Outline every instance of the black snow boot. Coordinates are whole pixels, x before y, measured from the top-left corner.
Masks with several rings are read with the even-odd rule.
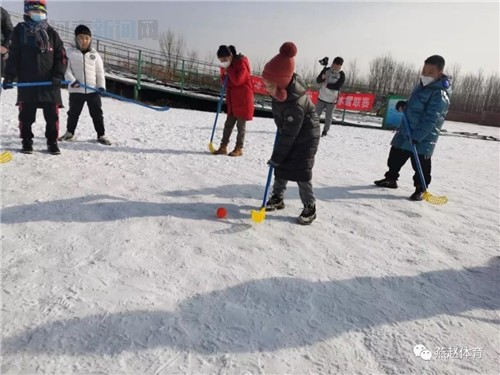
[[[416,186],[415,192],[411,195],[409,199],[413,201],[421,201],[423,200],[423,196],[425,191],[422,186]]]
[[[374,181],[375,186],[390,188],[394,189],[398,188],[397,181],[395,180],[390,180],[386,178],[380,180]]]
[[[51,142],[47,142],[47,144],[48,152],[53,155],[58,155],[61,153],[57,143],[57,141],[49,141]]]
[[[268,201],[266,204],[265,210],[268,211],[280,210],[285,208],[283,197],[277,196],[278,195],[273,195]]]
[[[22,144],[22,148],[21,152],[27,154],[32,154],[33,152],[33,141],[29,139],[23,139]]]
[[[298,223],[304,225],[308,225],[312,223],[316,218],[316,207],[314,203],[312,204],[308,204],[304,205],[304,208],[301,214],[298,218]]]

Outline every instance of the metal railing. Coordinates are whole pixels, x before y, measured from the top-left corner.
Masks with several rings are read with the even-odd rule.
[[[159,83],[179,88],[181,92],[185,90],[211,92],[218,94],[220,87],[220,74],[218,65],[200,60],[188,58],[171,54],[166,54],[151,49],[139,47],[129,43],[119,42],[99,36],[93,36],[93,46],[100,54],[103,60],[106,72],[115,73],[137,80],[137,89],[140,89],[140,81]],[[74,31],[64,26],[50,24],[58,33],[66,46],[74,44]],[[10,13],[13,23],[22,22],[22,14]]]
[[[209,62],[161,52],[151,49],[140,47],[129,43],[121,42],[99,36],[93,35],[93,47],[101,54],[106,72],[132,79],[136,82],[134,86],[134,98],[138,100],[141,82],[155,83],[179,89],[182,94],[185,90],[194,93],[198,92],[218,96],[220,89],[220,69],[218,65]],[[66,46],[75,44],[74,30],[56,23],[51,25],[58,33]],[[270,107],[271,101],[268,95],[255,95],[255,105],[259,108]],[[13,23],[22,22],[22,14],[10,13]],[[358,91],[353,88],[344,87],[342,91]],[[309,86],[316,88],[316,82],[310,82]]]

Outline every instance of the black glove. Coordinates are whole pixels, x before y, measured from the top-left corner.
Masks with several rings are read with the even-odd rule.
[[[75,88],[79,88],[80,86],[80,82],[77,80],[76,80],[72,83],[71,83],[70,87]]]
[[[97,92],[101,94],[106,92],[106,89],[102,87],[98,87],[100,88],[97,88]]]
[[[61,79],[57,77],[53,77],[52,80],[52,85],[55,87],[60,88],[61,86]]]
[[[396,110],[399,112],[401,112],[405,110],[407,102],[402,100],[396,103]]]
[[[419,142],[419,141],[412,139],[411,142],[413,145],[417,145]]]
[[[8,78],[4,78],[2,85],[2,89],[4,90],[11,89],[13,88],[12,83],[13,85],[13,80]]]

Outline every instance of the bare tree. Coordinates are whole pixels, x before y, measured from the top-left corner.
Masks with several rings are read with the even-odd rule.
[[[175,39],[175,34],[172,30],[168,29],[168,31],[163,33],[159,36],[159,41],[160,49],[163,54],[166,58],[166,64],[167,68],[171,68],[171,62],[173,54]]]
[[[347,78],[346,81],[346,85],[350,87],[352,87],[356,86],[357,78],[358,80],[359,71],[357,61],[357,59],[349,60],[348,67],[345,72]]]
[[[175,62],[175,68],[179,68],[179,64],[185,52],[185,41],[184,37],[180,34],[178,34],[175,40],[174,48]]]
[[[460,64],[454,63],[449,68],[445,69],[445,70],[454,82],[458,81],[460,76],[461,66]]]
[[[452,86],[452,98],[450,108],[458,110],[458,108],[462,108],[464,104],[465,100],[465,96],[460,94],[461,90],[460,85],[461,87],[461,65],[456,63],[449,66],[451,67],[445,69],[445,71],[449,75]]]
[[[198,51],[196,50],[192,50],[187,53],[187,60],[186,69],[191,70],[197,69],[199,64],[198,57]]]
[[[264,58],[259,58],[255,60],[252,65],[252,73],[256,75],[261,75],[265,65],[266,61]]]
[[[215,59],[216,55],[212,52],[207,52],[203,60],[206,64],[211,65],[215,65]]]
[[[316,78],[319,73],[317,69],[317,62],[314,60],[312,63],[298,64],[296,68],[296,71],[307,84],[309,86],[316,83]]]
[[[160,35],[159,40],[160,49],[165,57],[166,59],[166,64],[167,68],[172,69],[178,68],[177,66],[185,49],[185,40],[181,34],[177,34],[169,29]]]
[[[482,110],[490,112],[500,112],[500,76],[497,74],[489,76],[487,80],[485,85],[484,96],[484,101]]]
[[[369,74],[368,81],[370,89],[382,95],[386,95],[387,93],[392,91],[392,86],[394,85],[393,78],[393,73],[396,67],[396,61],[389,54],[384,56],[376,57],[370,63]]]

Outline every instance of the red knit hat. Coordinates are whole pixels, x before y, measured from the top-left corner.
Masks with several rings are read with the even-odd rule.
[[[279,54],[273,57],[265,66],[262,75],[263,78],[276,84],[279,89],[286,89],[292,78],[295,68],[295,63],[294,58],[297,53],[297,48],[293,42],[284,42],[280,48]]]

